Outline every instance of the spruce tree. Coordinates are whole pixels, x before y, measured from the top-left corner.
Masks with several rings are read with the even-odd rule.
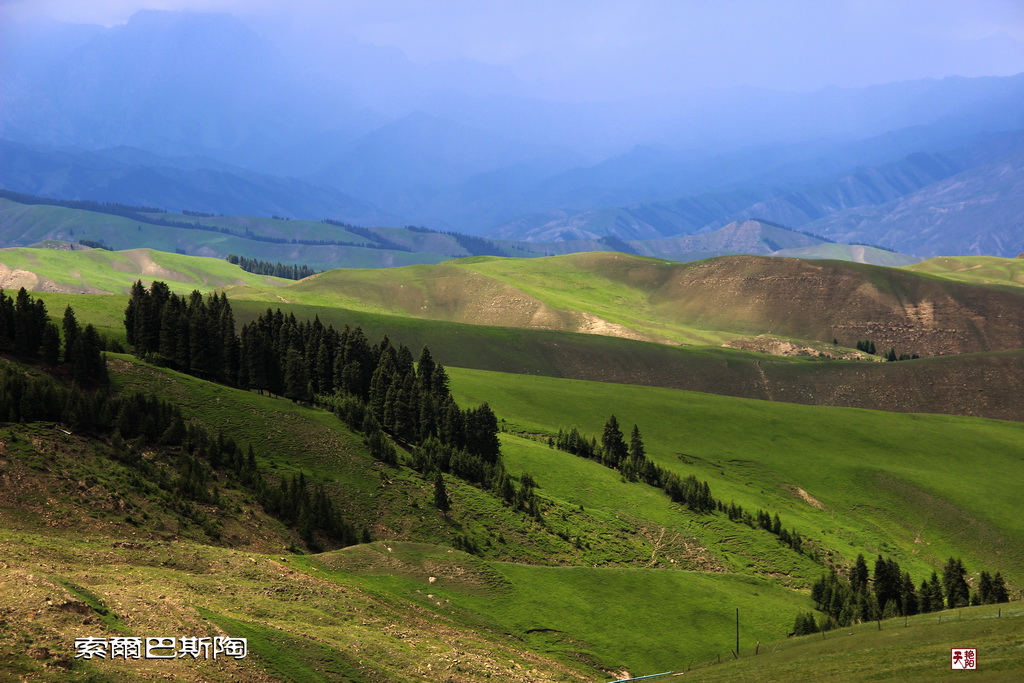
[[[446,513],[450,510],[450,502],[443,478],[442,473],[438,471],[435,478],[434,485],[434,504],[441,512]]]
[[[1005,581],[1000,572],[997,572],[992,580],[992,601],[995,603],[1005,603],[1009,602],[1009,594],[1006,586]]]
[[[47,323],[43,330],[40,348],[41,357],[43,362],[52,367],[58,364],[60,357],[60,334],[56,325],[51,323]]]
[[[969,605],[969,588],[965,577],[966,571],[960,559],[950,557],[945,564],[943,571],[943,584],[946,595],[948,608],[962,607]]]
[[[869,571],[863,554],[858,554],[854,567],[851,569],[850,580],[851,587],[854,593],[859,593],[867,590],[869,575]]]
[[[622,433],[615,415],[611,415],[606,422],[602,434],[601,442],[602,444],[602,460],[605,465],[612,468],[619,468],[629,453],[624,441]]]

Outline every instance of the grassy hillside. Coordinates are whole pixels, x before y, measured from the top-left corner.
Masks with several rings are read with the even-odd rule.
[[[705,478],[718,498],[773,511],[834,562],[845,563],[859,552],[892,556],[918,579],[952,553],[963,557],[973,581],[979,568],[1002,571],[1016,591],[1022,582],[1024,530],[1015,506],[1024,431],[1019,423],[807,407],[642,387],[450,369],[453,393],[464,406],[488,400],[509,431],[501,439],[509,472],[530,471],[540,485],[541,519],[530,518],[476,488],[446,477],[454,510],[443,516],[432,505],[432,484],[409,469],[372,462],[360,438],[329,413],[281,399],[212,384],[120,355],[109,360],[115,390],[155,392],[180,406],[185,416],[257,448],[259,466],[276,478],[301,472],[330,491],[349,521],[370,527],[378,542],[317,555],[291,555],[285,548],[296,540],[224,484],[226,503],[244,511],[218,540],[140,497],[138,484],[105,454],[105,443],[40,425],[7,425],[0,437],[0,546],[8,571],[0,605],[11,628],[0,637],[0,672],[54,679],[89,678],[171,675],[178,678],[238,680],[418,680],[440,674],[453,680],[604,680],[610,672],[655,673],[728,655],[736,607],[743,616],[744,648],[788,633],[796,612],[810,607],[805,588],[823,566],[781,545],[772,535],[711,514],[692,514],[646,484],[628,483],[600,464],[550,449],[530,436],[573,424],[597,435],[608,412],[642,428],[649,457],[670,470]],[[159,631],[185,635],[223,632],[249,638],[253,657],[242,663],[159,666],[159,662],[76,662],[68,656],[70,639],[86,635],[150,635]],[[477,548],[475,557],[450,548],[468,540]],[[973,467],[963,468],[964,454],[978,454]]]
[[[994,285],[1015,286],[1024,286],[1024,258],[1005,258],[990,256],[960,256],[958,257],[936,257],[907,267],[907,270],[935,275],[954,280]]]
[[[251,274],[221,259],[188,256],[149,249],[134,249],[123,251],[96,249],[77,251],[17,247],[0,250],[0,286],[10,290],[24,287],[28,290],[94,294],[128,293],[132,284],[141,278],[147,284],[155,278],[167,282],[173,291],[186,292],[196,289],[204,292],[233,285],[245,285],[273,289],[291,281],[280,278]]]
[[[978,669],[969,674],[972,679],[995,682],[1017,680],[1024,671],[1020,657],[1021,633],[1024,628],[1024,610],[1018,605],[983,606],[880,622],[881,630],[873,622],[820,635],[805,636],[770,644],[762,643],[759,654],[755,657],[749,641],[740,644],[745,656],[736,661],[723,657],[721,666],[709,660],[693,664],[693,670],[686,674],[687,680],[708,681],[749,681],[753,683],[781,683],[828,680],[843,681],[882,680],[923,682],[958,677],[958,672],[950,671],[950,649],[969,647],[978,650]],[[672,679],[653,678],[654,682]]]
[[[340,495],[350,520],[375,520],[374,533],[385,541],[309,557],[283,555],[287,537],[257,517],[236,531],[247,552],[195,544],[186,530],[155,521],[158,512],[128,496],[129,507],[117,507],[117,479],[84,442],[76,451],[61,450],[62,434],[46,426],[9,429],[4,438],[4,475],[20,485],[8,488],[1,544],[22,544],[8,555],[16,576],[33,587],[29,593],[8,590],[3,605],[18,632],[1,646],[9,669],[31,673],[38,666],[18,652],[44,648],[60,657],[60,642],[78,633],[60,606],[89,593],[115,615],[108,628],[131,634],[183,624],[249,637],[257,664],[276,676],[401,680],[405,669],[429,678],[434,666],[451,666],[455,680],[476,680],[502,653],[505,680],[603,679],[597,669],[651,674],[728,654],[736,607],[743,615],[744,646],[780,638],[809,599],[784,587],[806,585],[822,568],[781,546],[771,535],[714,516],[688,513],[649,486],[622,482],[614,471],[513,434],[502,435],[506,462],[513,474],[527,469],[539,481],[544,523],[533,522],[451,479],[453,510],[448,518],[432,509],[429,484],[410,471],[372,464],[356,438],[329,414],[278,399],[218,386],[119,357],[110,361],[118,390],[157,390],[193,417],[239,440],[255,440],[262,466],[287,477],[298,470]],[[781,512],[784,522],[848,560],[857,552],[884,553],[919,577],[947,553],[962,555],[970,570],[998,568],[1019,587],[1021,529],[1013,508],[1023,434],[1018,424],[794,406],[635,387],[450,370],[457,399],[471,404],[484,393],[508,428],[537,434],[571,422],[595,434],[610,409],[626,424],[640,422],[651,457],[664,467],[709,478],[715,496]],[[451,543],[457,533],[500,540],[480,546],[481,557],[402,540]],[[979,469],[954,471],[949,461],[985,446],[987,481]],[[29,622],[26,609],[45,592],[56,606]],[[49,488],[40,488],[39,464],[54,475]],[[41,462],[15,460],[15,450],[44,457]],[[63,490],[61,481],[88,481],[87,488]],[[99,673],[98,663],[77,663],[75,671]],[[231,669],[230,680],[250,680],[248,671]],[[56,512],[46,499],[75,503]],[[503,557],[531,560],[534,566],[497,561]],[[20,499],[38,497],[35,507]]]
[[[867,246],[830,243],[825,243],[818,245],[807,247],[785,249],[777,251],[773,256],[807,259],[819,259],[842,260],[891,267],[907,266],[921,260],[917,257]]]
[[[837,405],[908,412],[932,412],[1024,420],[1024,405],[1016,399],[1024,389],[1024,351],[944,356],[897,363],[844,362],[809,356],[780,357],[728,348],[673,346],[598,335],[444,322],[324,306],[310,306],[278,300],[248,301],[235,298],[239,292],[228,289],[238,325],[252,321],[269,307],[280,308],[302,320],[317,317],[326,324],[361,326],[373,341],[386,334],[395,342],[408,344],[416,351],[426,343],[441,363],[485,370],[663,387],[814,405]],[[40,295],[57,322],[66,305],[73,305],[82,321],[94,324],[104,334],[125,344],[123,320],[127,297],[123,295],[85,295],[46,293]]]
[[[589,253],[536,259],[466,258],[441,264],[386,271],[344,270],[328,272],[289,286],[280,296],[297,303],[338,306],[441,320],[593,333],[669,343],[716,344],[740,337],[763,334],[851,346],[858,340],[871,339],[880,348],[928,356],[976,351],[1014,349],[1024,346],[1024,322],[1003,312],[1020,307],[1024,294],[921,275],[903,270],[845,262],[734,256],[684,264],[615,253]],[[241,289],[240,299],[262,296]]]
[[[545,433],[574,425],[590,434],[599,435],[606,417],[614,412],[622,425],[639,424],[650,457],[663,467],[709,480],[714,496],[750,507],[771,507],[793,526],[851,561],[858,552],[891,554],[918,576],[953,554],[962,555],[975,572],[986,566],[1013,576],[1017,586],[1024,582],[1024,525],[1016,508],[1016,483],[1024,473],[1024,424],[945,416],[899,414],[754,401],[647,387],[638,387],[452,369],[453,389],[459,401],[486,401],[516,430]],[[616,510],[622,501],[588,493],[578,477],[557,474],[565,467],[578,467],[578,458],[534,444],[508,449],[510,469],[528,465],[546,493],[574,504]],[[725,542],[710,549],[718,554],[736,552]],[[977,465],[963,468],[965,458]]]
[[[774,639],[792,626],[793,614],[806,607],[807,597],[781,588],[765,580],[729,574],[633,569],[598,569],[587,567],[541,567],[507,563],[487,563],[458,552],[421,544],[393,543],[361,546],[293,561],[299,566],[319,570],[319,574],[347,584],[354,581],[388,591],[458,618],[477,620],[486,627],[519,635],[534,649],[595,663],[607,670],[648,673],[678,666],[680,662],[730,649],[736,607],[741,606],[748,621],[750,639]]]
[[[349,246],[276,243],[247,238],[244,232],[248,224],[265,228],[267,224],[280,224],[288,228],[280,232],[292,240],[291,229],[306,239],[365,243],[365,238],[348,232],[343,228],[314,221],[276,221],[272,219],[229,219],[224,227],[242,236],[207,230],[151,224],[120,216],[55,206],[21,204],[0,198],[0,223],[3,227],[0,243],[6,246],[24,246],[47,240],[77,241],[83,239],[101,242],[114,249],[150,248],[166,252],[223,258],[232,253],[267,261],[304,264],[319,270],[342,267],[390,267],[421,263],[435,263],[451,257],[445,253],[412,252]],[[198,218],[174,214],[151,214],[179,222],[208,224],[218,219]],[[277,231],[266,236],[275,237]]]

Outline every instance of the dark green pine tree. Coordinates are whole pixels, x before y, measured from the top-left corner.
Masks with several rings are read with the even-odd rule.
[[[645,449],[641,434],[636,424],[634,424],[632,429],[628,453],[630,457],[638,462],[642,461],[645,457]]]
[[[992,579],[991,575],[986,571],[982,571],[980,574],[978,593],[981,604],[989,604],[993,602]]]
[[[944,566],[943,573],[943,587],[946,595],[948,608],[955,608],[969,605],[969,587],[966,581],[966,571],[960,559],[950,557]]]
[[[1005,581],[1000,572],[997,572],[992,580],[992,601],[995,603],[1005,603],[1009,602],[1009,593],[1006,587]]]
[[[72,307],[69,305],[65,308],[62,324],[64,335],[64,363],[71,363],[71,349],[74,339],[81,331]]]
[[[416,369],[416,376],[420,389],[421,393],[428,394],[432,393],[432,384],[435,368],[437,367],[428,348],[424,346],[421,352]]]
[[[943,588],[937,573],[933,571],[929,584],[928,593],[929,591],[929,600],[931,607],[931,611],[941,611],[944,607],[944,597]]]
[[[869,571],[863,554],[859,554],[851,571],[850,578],[850,584],[854,593],[860,593],[867,590],[869,575]]]
[[[438,471],[435,478],[434,485],[434,505],[443,513],[447,513],[450,509],[451,505],[442,474]]]
[[[919,610],[919,606],[916,593],[912,579],[908,571],[902,571],[900,581],[900,594],[899,599],[903,615],[910,616],[918,614]]]
[[[296,402],[307,402],[311,399],[308,393],[309,381],[306,375],[306,368],[302,354],[293,346],[288,349],[285,359],[284,376],[285,391],[284,396]]]
[[[56,366],[60,359],[60,331],[54,323],[49,323],[44,327],[41,341],[40,350],[42,361],[47,365],[51,366]]]
[[[606,422],[603,430],[601,439],[602,447],[602,461],[605,466],[618,469],[628,455],[628,450],[626,445],[616,417],[612,414]]]
[[[919,613],[928,613],[934,611],[937,609],[933,607],[931,601],[931,592],[929,583],[926,579],[922,581],[917,593]]]

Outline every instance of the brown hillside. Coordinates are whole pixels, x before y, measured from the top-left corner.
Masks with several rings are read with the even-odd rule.
[[[652,292],[650,300],[666,319],[701,327],[750,334],[770,333],[781,336],[826,341],[836,340],[848,347],[863,339],[873,340],[880,352],[894,346],[898,353],[915,353],[928,356],[1024,348],[1024,318],[1018,313],[1024,305],[1024,295],[999,289],[945,281],[893,269],[841,262],[737,256],[709,260],[675,271],[675,276]]]

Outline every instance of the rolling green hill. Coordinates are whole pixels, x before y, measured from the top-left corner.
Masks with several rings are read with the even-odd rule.
[[[0,285],[9,290],[24,287],[28,290],[94,294],[125,294],[136,280],[162,279],[175,291],[199,290],[204,292],[229,286],[242,284],[271,289],[282,286],[289,280],[249,273],[221,259],[187,256],[149,249],[136,249],[121,251],[98,249],[75,251],[38,248],[0,248]]]
[[[249,323],[269,307],[292,313],[300,320],[318,317],[326,324],[361,326],[372,339],[386,335],[415,349],[428,344],[441,363],[485,370],[692,390],[734,396],[817,405],[834,405],[907,412],[961,414],[1024,421],[1024,405],[1016,399],[1024,389],[1024,350],[953,355],[895,363],[833,360],[819,357],[817,353],[867,357],[850,349],[832,350],[832,345],[788,344],[805,354],[788,357],[713,346],[674,346],[599,335],[457,323],[374,313],[363,310],[291,303],[283,297],[290,291],[278,288],[279,296],[261,295],[262,300],[237,299],[256,290],[229,290],[237,324]],[[42,293],[50,314],[58,318],[67,305],[73,306],[82,319],[97,326],[103,334],[126,343],[123,322],[127,296]]]
[[[368,270],[334,270],[288,286],[285,292],[262,295],[239,289],[237,298],[268,298],[278,295],[292,302],[335,306],[439,320],[593,333],[667,343],[712,344],[765,333],[794,339],[853,346],[857,340],[872,339],[879,348],[927,356],[1024,347],[1024,322],[1002,312],[1020,307],[1024,293],[956,282],[897,269],[844,262],[737,256],[683,264],[617,253],[586,253],[536,259],[468,258],[442,264],[384,271]]]
[[[894,553],[917,574],[954,551],[973,558],[972,566],[997,564],[1024,581],[1024,526],[1016,508],[1016,482],[1023,471],[1024,424],[936,415],[911,415],[747,400],[648,387],[627,386],[453,369],[451,373],[457,398],[471,403],[484,397],[512,429],[542,434],[577,425],[585,433],[599,435],[607,415],[615,413],[621,425],[639,424],[649,455],[661,466],[708,480],[715,496],[747,506],[770,506],[805,534],[842,554],[848,564],[858,554]],[[593,494],[578,482],[600,480],[594,471],[582,478],[562,469],[580,467],[578,458],[532,442],[516,441],[506,449],[510,468],[526,467],[541,482],[544,492],[590,509],[625,510],[635,505],[599,488]],[[718,539],[711,551],[737,557],[737,567],[748,563],[743,548]],[[967,470],[956,465],[967,456],[983,459],[984,467]]]
[[[990,256],[936,257],[907,267],[908,270],[940,276],[949,279],[993,285],[1024,286],[1024,258],[1005,258]]]
[[[907,377],[952,377],[973,363],[991,373],[1024,357],[1020,351],[944,357],[892,364],[785,358],[723,348],[685,348],[599,335],[432,321],[324,306],[334,295],[307,288],[331,273],[285,287],[231,288],[238,323],[253,318],[269,301],[236,299],[233,292],[279,293],[277,302],[320,296],[320,305],[283,303],[301,319],[317,313],[323,322],[365,324],[372,341],[383,331],[410,344],[429,344],[449,367],[452,391],[461,405],[489,402],[502,421],[504,463],[513,477],[529,471],[539,484],[540,512],[535,518],[454,477],[445,477],[453,511],[443,515],[434,508],[432,481],[406,467],[373,462],[361,437],[328,412],[282,399],[216,385],[119,355],[108,357],[114,391],[155,393],[181,407],[184,417],[258,449],[258,465],[281,482],[299,474],[328,491],[351,524],[368,528],[377,542],[316,555],[298,555],[295,535],[262,516],[223,479],[220,511],[236,508],[241,523],[211,508],[226,532],[218,536],[162,513],[142,496],[146,486],[110,462],[106,440],[40,425],[7,425],[0,449],[0,476],[15,484],[0,494],[0,530],[18,580],[34,587],[27,593],[4,591],[1,606],[19,631],[0,643],[0,656],[10,672],[37,674],[69,638],[82,633],[59,605],[91,600],[113,612],[101,628],[136,634],[180,624],[246,635],[260,655],[249,663],[276,676],[401,680],[407,670],[422,678],[442,668],[458,680],[478,680],[486,670],[505,680],[600,680],[610,672],[654,673],[728,652],[736,607],[751,619],[744,633],[765,643],[790,630],[796,612],[810,608],[806,589],[829,565],[846,566],[858,554],[892,556],[919,581],[951,554],[964,558],[974,582],[980,570],[1001,571],[1016,592],[1024,581],[1024,531],[1016,506],[1024,432],[1020,423],[764,402],[660,388],[544,377],[542,373],[628,378],[689,369],[687,379],[795,400],[799,386],[812,395],[844,372],[848,382],[906,393]],[[564,307],[586,304],[605,312],[642,307],[645,288],[690,272],[683,266],[601,254],[529,262],[475,259],[445,265],[441,271],[461,285],[465,273],[504,284],[505,278]],[[649,458],[669,471],[706,480],[717,499],[775,513],[805,539],[806,554],[796,553],[770,533],[730,520],[720,512],[696,514],[646,484],[628,483],[613,469],[548,447],[537,437],[574,425],[595,436],[612,412],[626,429],[635,421],[643,432]],[[45,294],[51,313],[72,301],[83,323],[102,319],[113,331],[123,320],[124,295]],[[459,368],[459,361],[515,367],[517,375]],[[435,288],[416,268],[395,286]],[[868,268],[869,282],[900,284],[900,277]],[[104,676],[96,663],[70,664],[81,675]],[[586,268],[611,287],[587,291]],[[57,607],[27,619],[46,593]],[[367,301],[351,283],[337,295]],[[907,274],[918,287],[940,280]],[[165,598],[144,595],[158,582]],[[550,269],[557,264],[568,273],[559,281]]]
[[[40,664],[21,653],[46,648],[48,659],[62,656],[61,641],[83,633],[59,607],[91,595],[118,620],[89,634],[217,625],[231,634],[250,637],[254,666],[306,680],[305,670],[360,680],[403,680],[399,671],[427,672],[458,660],[456,673],[471,681],[499,664],[507,680],[603,680],[598,670],[644,673],[679,669],[729,652],[736,607],[744,614],[745,647],[784,636],[796,613],[809,607],[804,589],[825,567],[780,545],[771,535],[713,514],[692,514],[649,485],[623,482],[617,472],[526,438],[572,424],[598,434],[606,414],[615,411],[623,425],[640,423],[649,456],[664,468],[707,478],[716,497],[776,512],[833,563],[847,564],[857,552],[886,554],[919,578],[950,554],[962,555],[974,578],[981,567],[1001,571],[1018,590],[1024,534],[1015,506],[1024,431],[1019,423],[776,404],[660,389],[450,369],[453,390],[459,402],[489,401],[510,431],[501,440],[510,472],[530,471],[539,483],[544,521],[534,521],[455,479],[448,482],[454,510],[442,516],[431,505],[430,483],[409,470],[372,463],[358,438],[330,414],[281,399],[231,389],[117,356],[109,360],[117,391],[156,391],[182,408],[185,415],[258,447],[261,466],[283,477],[300,471],[338,496],[348,520],[371,524],[377,543],[311,556],[286,554],[287,535],[256,515],[232,532],[233,551],[176,527],[117,483],[125,479],[86,438],[66,437],[49,426],[9,426],[3,438],[3,476],[20,485],[6,488],[0,508],[7,566],[31,591],[0,591],[7,619],[18,625],[17,641],[0,641],[8,670],[34,673]],[[475,539],[477,557],[420,542],[453,544],[458,536]],[[965,453],[985,452],[984,467],[959,468]],[[26,614],[47,594],[53,605],[30,622]],[[102,675],[101,663],[73,663],[74,671]]]

